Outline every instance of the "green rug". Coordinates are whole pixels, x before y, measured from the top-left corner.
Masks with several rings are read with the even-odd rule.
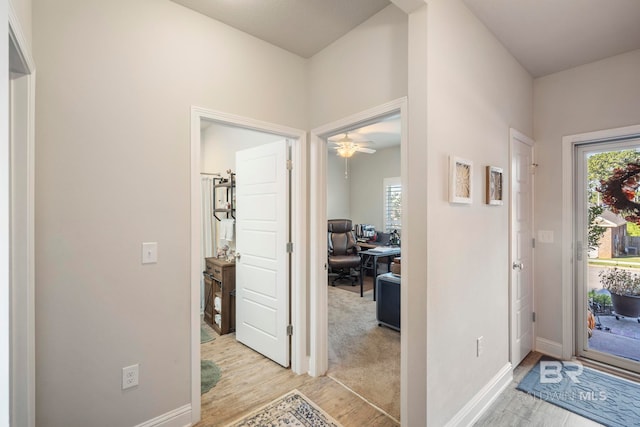
[[[205,328],[204,325],[201,325],[201,343],[205,343],[214,340],[214,339]]]
[[[221,371],[219,367],[212,361],[208,360],[201,360],[201,394],[205,394],[215,386],[220,379],[221,375]]]
[[[293,391],[277,399],[240,420],[229,425],[229,427],[268,426],[280,426],[284,425],[299,426],[328,427],[342,427],[339,423],[315,404],[307,397],[297,390]]]

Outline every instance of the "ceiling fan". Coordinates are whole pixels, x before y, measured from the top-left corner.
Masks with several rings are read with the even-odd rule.
[[[338,156],[345,158],[350,158],[357,152],[372,154],[377,151],[374,149],[364,147],[364,145],[371,144],[371,141],[355,141],[351,138],[349,138],[349,132],[346,132],[342,138],[337,140],[329,141],[336,146],[333,147],[335,149]]]
[[[345,179],[348,179],[348,159],[354,155],[357,152],[372,154],[377,151],[374,149],[364,147],[364,146],[372,143],[371,141],[355,141],[349,137],[349,132],[345,132],[345,136],[337,140],[330,141],[330,143],[336,145],[332,148],[336,150],[337,155],[345,159]]]

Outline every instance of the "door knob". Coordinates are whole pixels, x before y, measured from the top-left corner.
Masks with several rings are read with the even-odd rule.
[[[241,256],[241,253],[237,252],[236,253],[235,258],[237,259],[235,260],[240,260]]]
[[[512,267],[515,270],[521,270],[525,267],[524,266],[522,262],[518,263],[519,262],[513,262]]]

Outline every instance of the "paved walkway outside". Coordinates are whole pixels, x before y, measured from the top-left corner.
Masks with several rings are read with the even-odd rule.
[[[601,315],[597,317],[604,328],[600,330],[594,329],[592,338],[589,339],[589,348],[595,350],[629,359],[640,361],[640,325],[635,318],[621,318],[617,321],[614,315]],[[598,265],[589,265],[588,270],[588,288],[597,290],[602,289],[598,275],[601,271],[610,269],[610,267]],[[611,264],[615,264],[614,260]]]

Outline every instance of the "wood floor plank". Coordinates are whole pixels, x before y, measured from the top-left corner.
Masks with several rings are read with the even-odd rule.
[[[201,345],[201,358],[214,361],[221,369],[222,374],[219,383],[202,397],[202,420],[195,426],[200,427],[223,426],[248,414],[296,388],[345,427],[371,426],[376,427],[398,426],[398,423],[329,377],[314,378],[307,375],[297,375],[239,343],[235,339],[235,333],[219,336],[207,325],[207,330],[216,339]]]

